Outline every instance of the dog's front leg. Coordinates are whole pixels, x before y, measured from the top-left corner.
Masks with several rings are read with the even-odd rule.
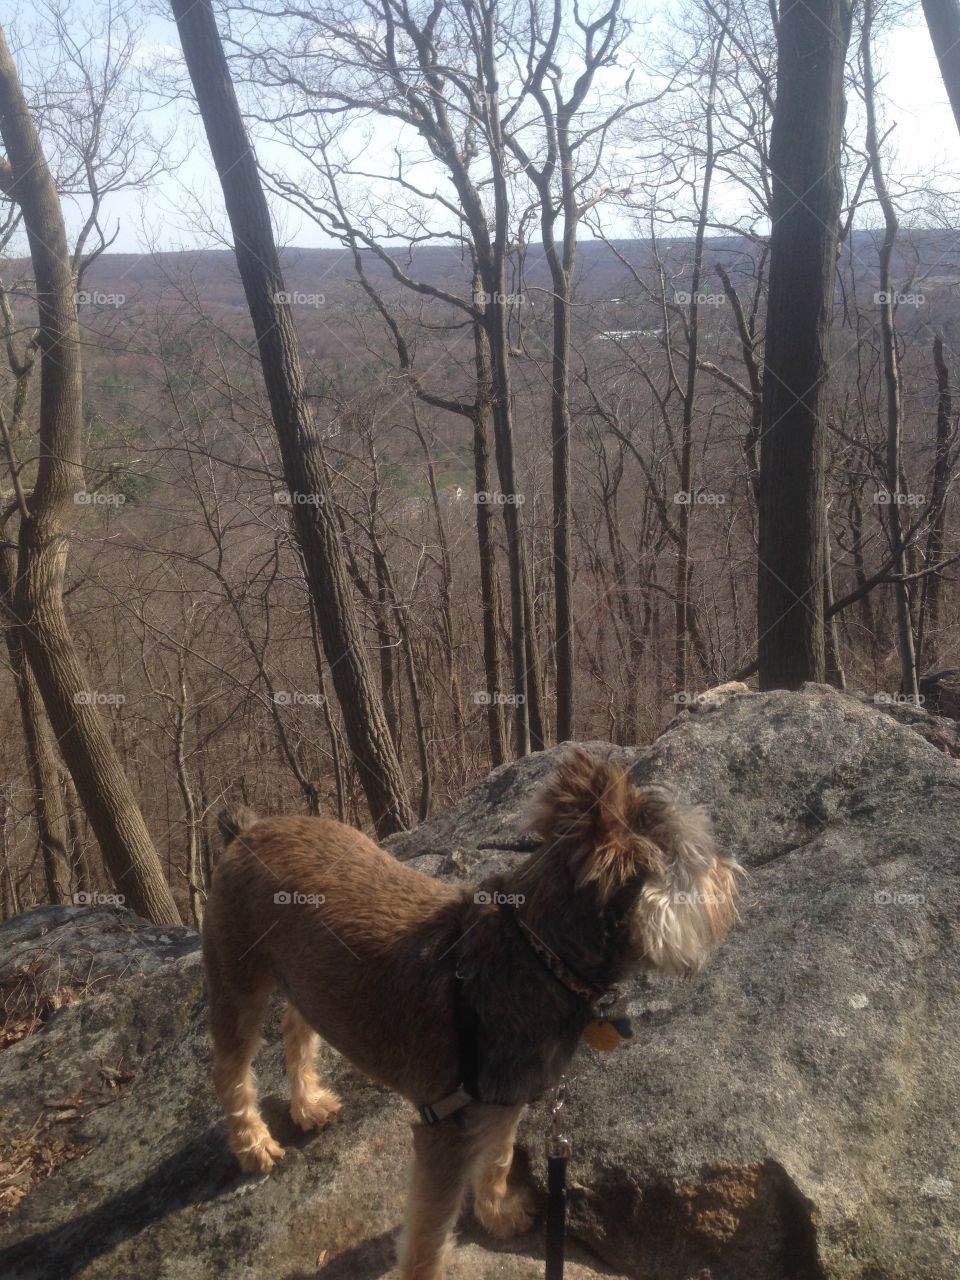
[[[417,1125],[413,1128],[414,1160],[405,1221],[399,1252],[401,1280],[443,1280],[453,1231],[477,1153],[476,1141],[467,1122],[451,1118],[435,1126]]]

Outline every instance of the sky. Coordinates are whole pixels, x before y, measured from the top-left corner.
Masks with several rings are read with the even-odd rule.
[[[106,212],[109,229],[119,231],[111,250],[138,254],[151,249],[171,250],[221,244],[224,224],[220,192],[200,127],[185,102],[154,106],[149,116],[154,132],[172,134],[169,156],[174,163],[173,171],[159,176],[147,194],[120,193],[110,199]],[[954,122],[918,3],[914,20],[899,27],[879,50],[878,63],[884,72],[885,126],[896,124],[889,143],[891,171],[908,183],[911,175],[937,174],[946,188],[960,194],[960,135]],[[175,24],[161,12],[145,21],[138,56],[146,67],[158,54],[178,57],[179,46]],[[329,245],[315,225],[286,207],[276,209],[283,241],[302,247]],[[18,0],[0,0],[0,20],[6,26],[22,10]],[[74,0],[73,10],[79,21],[99,0]],[[608,234],[633,234],[627,223],[607,226]],[[267,163],[281,163],[281,152],[260,151]],[[78,225],[80,212],[74,211],[68,220]]]

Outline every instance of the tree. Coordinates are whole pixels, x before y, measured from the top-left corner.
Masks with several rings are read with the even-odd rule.
[[[944,83],[959,130],[960,128],[960,0],[922,0],[922,6]]]
[[[865,0],[861,36],[861,52],[864,100],[866,111],[866,143],[874,188],[884,219],[884,235],[879,254],[879,298],[883,371],[886,403],[886,495],[890,546],[897,580],[894,585],[897,612],[898,640],[901,668],[901,691],[916,701],[919,695],[916,655],[910,593],[906,577],[908,572],[907,549],[903,528],[902,441],[901,379],[895,320],[895,298],[891,275],[891,264],[899,223],[883,171],[876,115],[876,79],[873,66],[874,0]]]
[[[286,294],[267,203],[237,101],[213,12],[208,0],[173,0],[173,9],[199,109],[221,183],[234,238],[235,252],[254,328],[291,501],[293,524],[302,552],[325,653],[344,716],[348,739],[378,833],[382,836],[412,825],[403,775],[383,709],[372,679],[343,555],[319,433],[306,400],[296,334]]]
[[[4,34],[0,30],[0,134],[7,156],[0,164],[0,191],[22,211],[36,283],[38,317],[35,344],[40,353],[39,452],[35,485],[20,514],[17,578],[13,604],[16,622],[59,745],[117,887],[134,910],[157,923],[178,923],[180,916],[133,793],[94,701],[70,631],[62,594],[67,552],[67,533],[76,505],[73,497],[84,488],[81,450],[82,380],[74,274],[59,197]]]
[[[583,186],[598,173],[603,145],[615,121],[629,109],[629,100],[598,121],[579,119],[599,71],[613,67],[626,30],[619,0],[591,21],[575,10],[572,18],[582,45],[577,75],[566,93],[559,46],[565,33],[563,5],[555,0],[548,30],[540,35],[541,48],[531,42],[529,67],[522,91],[534,99],[542,121],[535,153],[526,137],[530,123],[522,117],[503,130],[506,146],[517,157],[536,192],[542,245],[552,283],[551,442],[553,485],[553,569],[555,604],[556,702],[558,742],[574,737],[575,683],[572,540],[570,365],[572,352],[573,285],[578,229],[583,216],[600,198],[600,191],[590,197]],[[587,141],[595,141],[594,153],[585,155]],[[562,224],[558,245],[558,223]]]
[[[762,688],[798,688],[805,680],[824,681],[826,672],[823,583],[826,560],[825,427],[826,385],[842,188],[840,162],[844,110],[843,75],[851,24],[851,7],[847,0],[782,0],[779,17],[777,94],[770,149],[773,189],[769,287],[763,384],[763,430],[760,455],[759,549],[757,599],[759,674]]]

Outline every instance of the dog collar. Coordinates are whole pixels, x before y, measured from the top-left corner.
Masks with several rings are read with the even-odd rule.
[[[598,988],[582,978],[559,957],[549,949],[532,929],[523,920],[512,905],[505,907],[518,928],[525,940],[554,978],[569,990],[590,1004],[592,1010],[599,1016],[620,998],[617,988]]]

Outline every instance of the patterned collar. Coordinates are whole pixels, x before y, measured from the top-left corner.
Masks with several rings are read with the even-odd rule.
[[[556,980],[573,993],[588,1003],[593,1011],[602,1011],[617,1001],[620,992],[615,988],[599,988],[583,979],[546,945],[532,929],[522,919],[514,906],[509,905],[504,907],[515,923],[524,939]]]

